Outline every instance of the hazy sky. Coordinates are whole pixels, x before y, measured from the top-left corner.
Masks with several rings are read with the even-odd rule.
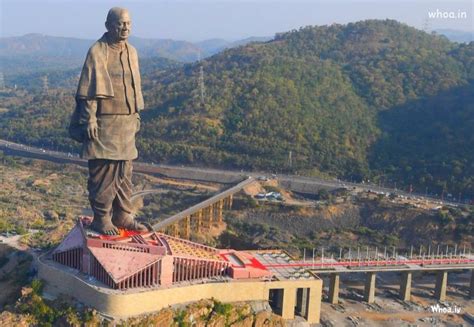
[[[17,36],[29,33],[40,33],[50,35],[96,39],[104,30],[104,21],[109,7],[118,6],[129,8],[133,23],[132,35],[149,38],[168,38],[192,41],[198,41],[211,38],[221,38],[232,40],[253,36],[272,36],[278,32],[282,32],[308,25],[322,25],[334,23],[344,23],[373,18],[392,18],[419,28],[426,26],[431,30],[445,28],[474,32],[474,0],[461,1],[451,0],[439,1],[417,0],[380,0],[376,1],[340,0],[316,0],[312,1],[290,0],[255,0],[251,1],[239,0],[183,0],[179,1],[147,0],[126,1],[96,0],[0,0],[1,36]],[[427,18],[430,12],[441,12],[434,18]],[[450,11],[452,18],[442,18]]]

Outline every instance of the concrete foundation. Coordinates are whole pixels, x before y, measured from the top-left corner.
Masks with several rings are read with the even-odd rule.
[[[401,277],[400,291],[399,296],[402,301],[410,301],[411,297],[411,290],[412,276],[412,272],[402,272]]]
[[[447,271],[439,271],[437,274],[435,289],[435,298],[439,301],[444,301],[446,300],[446,296],[447,282],[448,275]]]
[[[374,272],[368,272],[367,274],[366,272],[366,277],[364,293],[364,300],[368,303],[373,303],[375,300],[375,293],[376,273]]]
[[[338,274],[332,274],[330,275],[329,294],[329,302],[332,304],[337,304],[339,300],[339,291],[340,275]]]
[[[308,289],[307,321],[312,324],[320,322],[322,280],[318,279],[308,280],[289,280],[265,282],[257,279],[247,281],[195,284],[162,288],[141,289],[124,291],[107,288],[97,285],[93,285],[81,278],[77,270],[60,265],[40,258],[38,262],[38,277],[46,282],[46,292],[52,295],[69,295],[87,306],[94,308],[103,314],[117,318],[125,318],[142,314],[156,312],[171,305],[185,303],[212,298],[227,303],[245,301],[268,301],[271,289],[282,289],[281,315],[285,319],[294,319],[296,300],[296,292],[297,288]]]

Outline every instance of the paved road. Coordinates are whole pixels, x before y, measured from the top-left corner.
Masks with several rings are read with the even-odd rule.
[[[147,190],[140,191],[133,193],[130,199],[132,201],[137,198],[142,197],[149,194],[157,194],[166,193],[170,192],[168,190],[160,189],[151,189]]]
[[[237,171],[208,168],[204,168],[177,166],[139,162],[134,162],[134,170],[138,172],[159,175],[168,177],[219,183],[235,184],[249,176],[258,179],[265,176],[269,176],[269,174],[264,172],[255,172]],[[344,187],[349,188],[356,188],[365,191],[392,193],[402,196],[411,197],[416,197],[432,201],[441,201],[437,198],[427,197],[422,194],[410,193],[401,190],[382,187],[370,184],[354,183],[333,179],[332,180],[313,177],[279,174],[277,179],[285,188],[302,193],[315,194],[321,189],[335,189]],[[0,140],[0,147],[6,154],[10,154],[46,160],[63,163],[74,163],[83,166],[87,166],[86,160],[80,159],[76,154],[53,151],[24,145],[3,140]],[[444,200],[441,204],[447,204],[456,206],[458,203],[448,201]]]

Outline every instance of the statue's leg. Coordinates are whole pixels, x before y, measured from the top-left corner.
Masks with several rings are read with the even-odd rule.
[[[90,204],[94,214],[94,219],[90,228],[99,233],[109,235],[118,235],[118,230],[112,223],[112,206],[116,193],[117,165],[116,161],[102,159],[88,160],[89,172],[88,187]]]
[[[134,218],[133,212],[134,210],[131,202],[132,190],[133,187],[132,182],[132,163],[131,159],[126,161],[122,161],[119,168],[120,172],[120,177],[115,198],[113,201],[113,212],[112,221],[115,226],[129,230],[133,230],[141,232],[145,232],[149,230],[143,225],[137,222]]]

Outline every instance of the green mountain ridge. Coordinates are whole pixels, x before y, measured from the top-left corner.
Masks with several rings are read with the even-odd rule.
[[[470,164],[474,161],[472,148],[474,144],[468,131],[474,127],[471,119],[443,120],[445,115],[454,110],[461,111],[460,116],[472,117],[469,97],[455,96],[458,89],[472,90],[473,64],[473,44],[458,45],[441,36],[428,34],[392,20],[370,20],[351,24],[310,27],[276,35],[274,40],[264,43],[256,43],[222,52],[202,62],[205,78],[205,105],[201,104],[198,85],[199,65],[188,65],[183,68],[153,76],[158,82],[147,89],[147,102],[152,109],[144,114],[146,118],[140,144],[146,159],[210,164],[311,174],[319,171],[328,172],[343,178],[359,180],[376,177],[376,181],[396,182],[403,187],[416,186],[416,190],[424,193],[427,187],[434,193],[457,189],[465,195],[474,193]],[[407,141],[416,135],[417,130],[412,130],[412,136],[387,137],[390,116],[383,113],[399,113],[398,133],[404,133],[403,122],[412,123],[412,114],[419,115],[424,111],[430,119],[426,127],[418,116],[417,128],[424,127],[423,136],[428,138],[425,146],[423,138],[416,143],[426,154],[451,149],[450,137],[438,137],[436,142],[430,142],[430,133],[440,125],[453,133],[466,150],[438,153],[437,163],[430,165],[430,155],[417,162],[416,155],[421,152],[408,143],[412,158],[398,158],[405,146],[400,140]],[[411,111],[412,102],[427,98],[426,105],[442,101],[445,106],[443,110]],[[453,175],[450,167],[456,166],[466,173]],[[395,152],[387,155],[388,149]]]
[[[350,180],[364,179],[405,188],[412,186],[418,192],[462,194],[466,198],[474,198],[473,164],[474,160],[473,119],[473,72],[474,44],[455,44],[441,36],[426,33],[392,20],[368,20],[345,25],[311,26],[279,34],[272,40],[228,49],[202,61],[166,70],[158,69],[144,72],[143,87],[148,110],[144,111],[138,142],[142,159],[150,161],[251,169],[312,175],[323,173]],[[36,100],[3,114],[0,125],[0,137],[53,144],[64,149],[74,149],[63,128],[72,109],[72,100],[60,116],[52,115],[51,100],[41,100],[38,96]],[[52,129],[32,131],[31,118],[46,116],[56,120]],[[200,96],[199,78],[201,65],[204,72],[204,104]],[[28,140],[27,134],[36,134]]]
[[[57,72],[81,67],[86,53],[95,40],[54,36],[33,33],[20,36],[0,38],[0,71],[3,72],[9,84],[15,84],[15,78],[22,75],[37,73]],[[161,58],[178,62],[194,62],[201,56],[202,58],[210,56],[227,48],[235,47],[252,42],[271,39],[266,37],[251,37],[233,42],[224,40],[212,39],[194,43],[192,42],[169,39],[154,39],[131,36],[129,42],[137,48],[140,58],[145,59],[160,57]]]

